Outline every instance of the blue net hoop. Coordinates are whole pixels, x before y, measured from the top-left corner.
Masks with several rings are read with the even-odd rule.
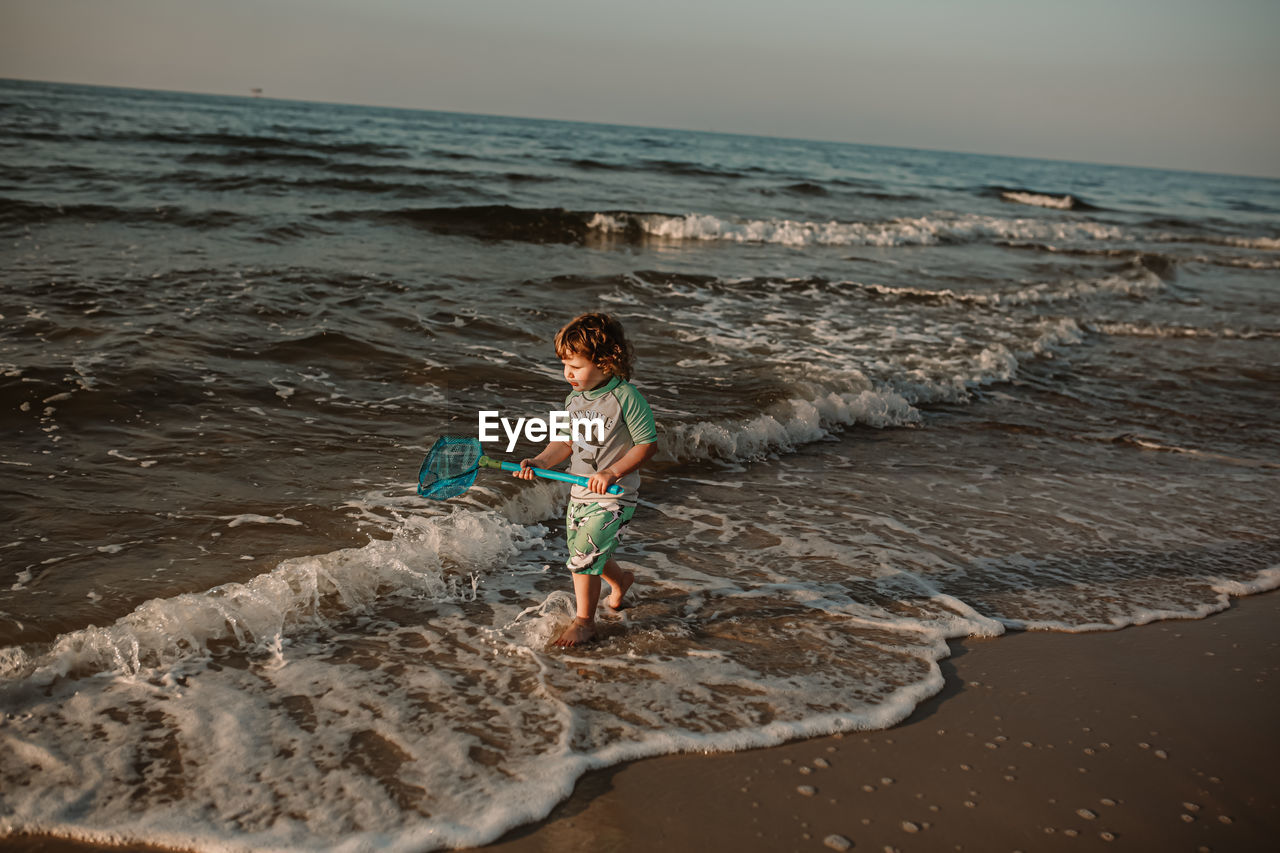
[[[431,448],[419,471],[418,495],[435,500],[443,500],[462,494],[474,484],[482,451],[480,443],[474,439],[458,437],[441,437]]]

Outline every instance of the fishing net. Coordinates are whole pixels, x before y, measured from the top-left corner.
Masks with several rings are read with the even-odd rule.
[[[479,460],[482,454],[480,443],[474,439],[457,437],[442,437],[434,444],[420,469],[419,476],[418,494],[431,499],[442,500],[462,494],[469,489],[476,479]]]

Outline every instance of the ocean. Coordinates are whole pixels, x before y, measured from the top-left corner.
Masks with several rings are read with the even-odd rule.
[[[27,832],[218,850],[423,850],[481,844],[547,814],[586,770],[662,753],[745,749],[823,733],[892,726],[940,688],[948,641],[1015,630],[1096,631],[1218,612],[1234,597],[1279,586],[1280,180],[681,131],[0,80],[0,409],[6,437],[0,452],[0,835]],[[602,613],[602,641],[567,652],[550,647],[574,607],[562,540],[566,487],[484,471],[467,494],[440,504],[416,496],[418,464],[439,435],[476,436],[479,410],[536,418],[562,407],[567,388],[550,340],[569,318],[596,309],[620,318],[639,353],[633,380],[655,409],[660,445],[618,560],[638,575],[631,609]]]

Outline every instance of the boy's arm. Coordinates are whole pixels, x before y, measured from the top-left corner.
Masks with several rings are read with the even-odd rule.
[[[572,446],[571,442],[551,441],[537,457],[522,459],[520,463],[522,471],[511,473],[515,477],[525,479],[533,479],[537,476],[526,469],[532,467],[544,469],[550,469],[568,459],[572,452]]]
[[[655,455],[657,451],[657,442],[651,442],[634,446],[621,459],[604,469],[593,474],[589,479],[588,488],[594,493],[604,494],[613,483],[629,474]]]

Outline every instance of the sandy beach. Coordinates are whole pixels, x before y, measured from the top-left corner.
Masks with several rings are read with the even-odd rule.
[[[885,731],[846,734],[735,754],[680,755],[635,762],[589,774],[545,821],[513,831],[484,850],[505,853],[591,849],[597,851],[732,849],[740,851],[897,850],[1055,851],[1059,850],[1270,851],[1280,827],[1280,743],[1275,726],[1280,707],[1280,593],[1235,600],[1231,609],[1204,620],[1161,622],[1107,634],[1018,633],[995,639],[953,642],[951,659],[942,662],[947,686],[900,725]],[[104,848],[50,839],[16,838],[0,842],[0,851],[152,850],[144,847]]]

